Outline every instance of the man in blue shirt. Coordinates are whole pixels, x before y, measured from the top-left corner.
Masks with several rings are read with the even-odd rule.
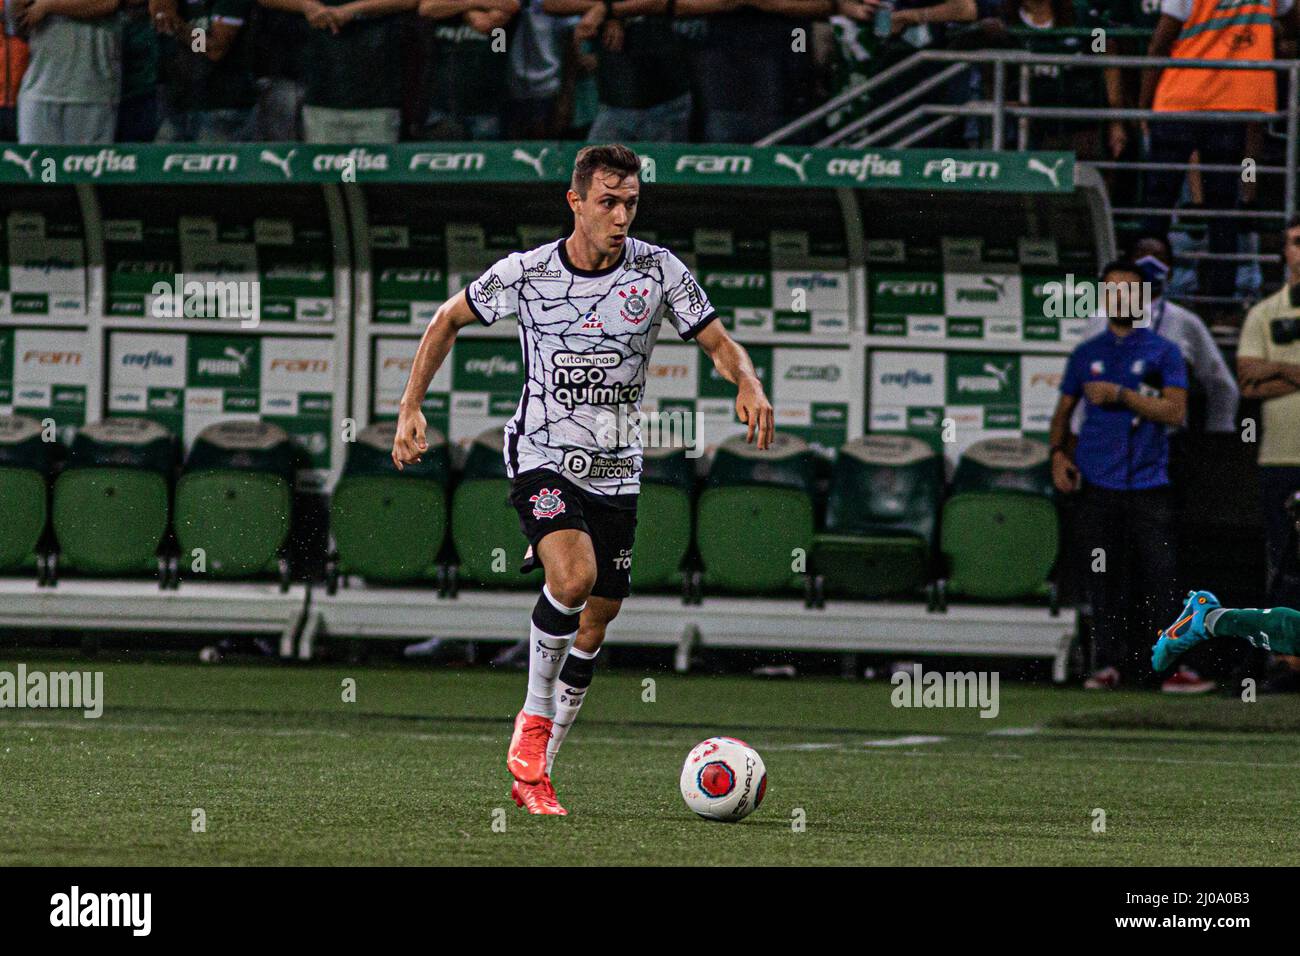
[[[1080,343],[1069,357],[1051,427],[1053,480],[1062,494],[1078,493],[1077,530],[1082,550],[1084,584],[1092,607],[1094,626],[1094,671],[1084,687],[1109,688],[1119,685],[1122,670],[1133,668],[1135,653],[1146,648],[1147,629],[1139,637],[1131,626],[1161,619],[1177,608],[1174,514],[1169,485],[1169,427],[1182,425],[1186,412],[1187,372],[1177,345],[1134,322],[1143,317],[1142,275],[1132,263],[1117,260],[1103,270],[1100,300],[1108,320],[1106,331]],[[1068,448],[1070,418],[1081,400],[1086,412],[1072,457]]]

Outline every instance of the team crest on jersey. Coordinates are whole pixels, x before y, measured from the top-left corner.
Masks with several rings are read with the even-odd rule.
[[[529,500],[533,503],[533,514],[535,518],[553,518],[564,512],[566,507],[565,503],[561,498],[561,489],[551,489],[541,488],[538,494],[531,496]]]
[[[638,290],[637,286],[633,286],[627,291],[620,290],[618,294],[624,301],[620,314],[625,320],[637,325],[646,318],[648,311],[648,304],[645,297],[649,290],[648,287]]]

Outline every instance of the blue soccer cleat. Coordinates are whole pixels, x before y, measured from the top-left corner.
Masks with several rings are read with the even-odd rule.
[[[1174,624],[1160,632],[1158,640],[1152,649],[1152,668],[1158,673],[1169,669],[1176,659],[1194,646],[1206,640],[1211,636],[1205,625],[1205,617],[1209,611],[1220,607],[1220,601],[1209,591],[1191,591],[1184,606]]]

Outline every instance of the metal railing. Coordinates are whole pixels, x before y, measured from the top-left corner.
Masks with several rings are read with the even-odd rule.
[[[959,120],[981,118],[990,124],[989,149],[1008,150],[1009,133],[1015,120],[1015,149],[1024,148],[1031,119],[1048,119],[1097,122],[1123,120],[1147,122],[1190,121],[1211,124],[1284,121],[1285,160],[1283,166],[1259,164],[1253,170],[1259,176],[1281,176],[1284,185],[1281,210],[1155,208],[1147,206],[1115,207],[1115,217],[1164,216],[1197,219],[1230,218],[1287,222],[1297,211],[1297,177],[1300,164],[1300,60],[1199,60],[1131,55],[1034,53],[1017,50],[994,49],[966,51],[922,50],[835,96],[807,114],[765,136],[755,145],[774,145],[820,125],[832,114],[861,100],[870,104],[881,89],[891,89],[891,97],[822,137],[814,145],[849,147],[907,147],[920,143]],[[1036,106],[1029,102],[1030,70],[1036,66],[1081,69],[1144,69],[1169,67],[1268,71],[1286,75],[1283,108],[1277,111],[1162,111],[1134,108]],[[989,97],[956,104],[926,102],[926,94],[979,66],[990,67]],[[1098,160],[1081,162],[1100,170],[1119,170],[1141,174],[1156,171],[1242,172],[1239,165]],[[1213,258],[1274,263],[1278,256],[1249,253],[1214,254]],[[1193,260],[1209,258],[1208,253],[1188,253],[1178,257]],[[1015,73],[1019,95],[1010,96],[1009,83]],[[1213,302],[1216,296],[1187,297]],[[920,74],[918,82],[900,83]]]

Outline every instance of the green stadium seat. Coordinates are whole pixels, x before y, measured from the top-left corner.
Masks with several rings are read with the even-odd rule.
[[[282,586],[288,586],[288,565],[284,551],[290,530],[292,492],[294,480],[294,452],[286,431],[268,422],[235,420],[213,424],[201,430],[190,450],[176,488],[174,525],[180,552],[181,575],[223,579],[244,578],[279,572]],[[204,571],[194,570],[201,550]]]
[[[877,434],[852,440],[841,448],[834,464],[826,512],[825,531],[815,537],[813,569],[823,580],[824,593],[857,598],[878,598],[914,592],[930,581],[931,555],[943,486],[942,458],[927,443],[910,436]]]
[[[527,545],[520,531],[518,514],[508,500],[510,485],[504,462],[504,440],[501,428],[495,426],[480,433],[469,446],[460,482],[453,495],[451,514],[451,535],[458,557],[457,580],[490,587],[539,589],[544,578],[540,567],[524,576],[518,573]]]
[[[696,510],[696,540],[703,567],[702,584],[704,588],[749,594],[763,594],[806,587],[807,576],[793,570],[800,550],[805,557],[810,553],[815,532],[814,505],[815,462],[809,444],[796,436],[777,432],[772,447],[760,452],[756,445],[746,445],[743,434],[734,436],[719,445]]]
[[[331,591],[337,575],[358,575],[366,580],[388,583],[409,582],[437,578],[437,557],[447,532],[447,487],[450,476],[449,448],[443,433],[430,429],[425,433],[429,448],[418,462],[398,471],[390,458],[397,424],[393,421],[374,424],[363,430],[350,446],[344,472],[333,493],[331,505],[331,530],[337,554],[330,571]]]
[[[1059,541],[1058,517],[1053,496],[1049,449],[1042,442],[1021,438],[993,438],[974,443],[963,455],[954,474],[952,494],[943,507],[940,548],[947,567],[947,593],[980,600],[998,601],[1050,596],[1053,592],[1047,580],[1057,560]]]
[[[53,496],[52,523],[59,550],[58,565],[89,574],[141,574],[160,571],[158,551],[166,533],[169,509],[169,488],[175,461],[175,442],[171,433],[161,425],[144,419],[111,418],[80,428],[70,450],[67,465],[55,482]]]
[[[682,567],[690,547],[692,518],[692,495],[694,484],[694,462],[681,447],[657,446],[644,449],[642,473],[637,515],[637,532],[633,548],[632,579],[637,590],[653,590],[680,586],[682,582]]]
[[[49,491],[48,483],[51,467],[50,443],[43,441],[41,422],[33,418],[24,416],[0,416],[0,501],[4,502],[4,519],[0,524],[0,571],[7,572],[36,569],[38,562],[37,549],[47,524]]]

